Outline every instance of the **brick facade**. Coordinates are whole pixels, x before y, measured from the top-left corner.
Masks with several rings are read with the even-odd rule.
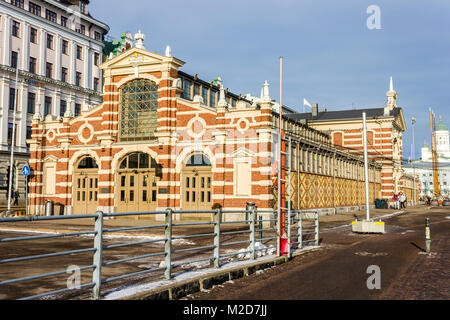
[[[202,185],[208,181],[208,189],[200,196],[211,197],[210,205],[217,204],[226,209],[242,209],[250,200],[262,209],[274,209],[275,200],[272,177],[274,164],[273,141],[274,103],[269,99],[262,99],[256,103],[226,92],[223,86],[201,82],[201,87],[216,91],[218,103],[209,98],[205,102],[200,91],[191,99],[185,96],[186,89],[180,79],[188,77],[178,69],[185,63],[171,56],[164,56],[134,47],[101,65],[105,76],[102,104],[74,118],[68,116],[59,120],[49,115],[42,121],[38,118],[33,118],[32,139],[28,140],[31,152],[30,201],[30,214],[43,214],[45,203],[48,199],[65,206],[64,214],[88,213],[92,211],[117,212],[122,197],[121,181],[133,176],[135,170],[130,170],[121,176],[121,162],[129,155],[136,153],[149,155],[157,164],[157,170],[153,167],[143,173],[156,170],[153,177],[156,188],[156,205],[140,207],[144,210],[185,209],[187,204],[186,191],[191,185],[184,179],[192,172],[210,173],[211,181],[202,179]],[[352,196],[337,195],[333,202],[328,190],[323,192],[321,200],[313,201],[303,195],[313,176],[320,176],[319,172],[307,175],[298,168],[296,172],[302,182],[302,187],[295,192],[304,209],[317,203],[320,207],[363,204],[358,197],[362,184],[357,178],[362,166],[361,158],[340,151],[333,146],[329,135],[303,126],[304,132],[313,136],[322,147],[313,149],[316,155],[337,155],[341,164],[330,162],[330,170],[321,176],[334,177],[334,181],[344,189],[347,183],[354,185]],[[140,80],[157,85],[157,125],[152,135],[143,140],[128,141],[120,131],[127,121],[121,112],[123,87],[135,80]],[[75,198],[80,202],[80,195],[75,192],[86,187],[86,198],[93,199],[94,207],[74,208]],[[210,167],[188,167],[188,160],[194,154],[201,154],[210,161]],[[371,163],[373,198],[379,189],[380,168]],[[85,157],[94,159],[96,167],[80,172],[77,166]],[[127,193],[128,203],[137,195]],[[300,167],[301,157],[297,154],[296,161]],[[193,92],[197,91],[195,78]],[[347,164],[345,175],[343,163]]]

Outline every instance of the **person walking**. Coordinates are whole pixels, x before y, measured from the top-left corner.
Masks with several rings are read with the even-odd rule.
[[[14,206],[18,206],[18,201],[19,195],[18,191],[14,191],[13,194],[14,203],[13,204]]]
[[[393,199],[394,205],[394,209],[396,209],[397,211],[399,204],[399,198],[398,194],[394,193]]]
[[[401,207],[399,208],[404,209],[406,208],[406,203],[407,199],[404,193],[402,192],[401,191],[399,199]]]

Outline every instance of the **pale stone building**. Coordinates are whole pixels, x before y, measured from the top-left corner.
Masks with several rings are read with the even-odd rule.
[[[77,115],[101,103],[102,79],[102,72],[99,66],[102,62],[104,44],[103,39],[109,28],[106,24],[93,18],[88,9],[89,0],[1,0],[0,6],[0,205],[4,205],[7,199],[8,177],[13,130],[15,125],[14,154],[14,174],[13,189],[18,190],[24,202],[25,186],[21,169],[27,163],[29,156],[29,147],[25,141],[31,137],[32,117],[42,119],[48,115],[54,116],[55,118],[73,114]],[[15,79],[17,67],[19,71],[18,84]],[[14,111],[16,119],[14,124]]]
[[[441,196],[448,197],[450,190],[450,152],[449,129],[443,122],[441,116],[439,122],[436,128],[436,138],[438,161],[439,188]],[[426,141],[425,142],[421,149],[421,159],[413,161],[405,166],[405,171],[410,174],[416,173],[418,180],[417,182],[420,186],[420,197],[428,196],[426,195],[433,197],[434,193],[434,180],[432,162],[432,154],[431,149]]]

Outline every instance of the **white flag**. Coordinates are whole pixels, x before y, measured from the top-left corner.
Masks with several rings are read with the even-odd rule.
[[[312,108],[312,106],[305,98],[304,101],[304,106],[308,106],[308,107]]]
[[[312,109],[312,107],[310,103],[305,99],[304,98],[303,113],[304,113],[306,112],[305,107],[306,106],[307,106]]]

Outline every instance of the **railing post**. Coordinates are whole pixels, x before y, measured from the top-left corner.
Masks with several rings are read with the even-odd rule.
[[[214,267],[216,268],[220,268],[220,227],[222,211],[221,209],[217,209],[214,214],[214,234],[215,232],[214,241]]]
[[[302,212],[300,211],[297,212],[298,230],[298,247],[299,249],[303,249],[303,233],[302,226],[303,228]]]
[[[165,277],[167,280],[171,279],[171,269],[172,265],[171,265],[172,243],[172,208],[171,210],[170,208],[166,210],[165,217],[165,238],[166,236],[165,245]]]
[[[281,256],[281,252],[280,248],[281,242],[280,236],[281,238],[280,230],[281,232],[281,212],[279,208],[276,213],[276,229],[277,247],[277,256]]]
[[[94,285],[93,290],[93,298],[98,300],[100,296],[101,286],[101,281],[102,259],[102,253],[103,245],[102,241],[103,229],[103,212],[98,210],[95,220],[95,226],[94,247],[95,251],[93,257],[93,264],[95,265],[95,269],[93,271],[93,281]]]
[[[315,213],[315,246],[319,246],[319,215],[317,211]]]
[[[260,241],[262,244],[263,232],[263,220],[262,216],[259,216],[259,235]]]
[[[251,259],[254,260],[256,259],[255,244],[255,231],[256,219],[256,215],[254,207],[251,209],[250,216],[250,221],[251,219],[250,226],[250,234],[251,252]]]

